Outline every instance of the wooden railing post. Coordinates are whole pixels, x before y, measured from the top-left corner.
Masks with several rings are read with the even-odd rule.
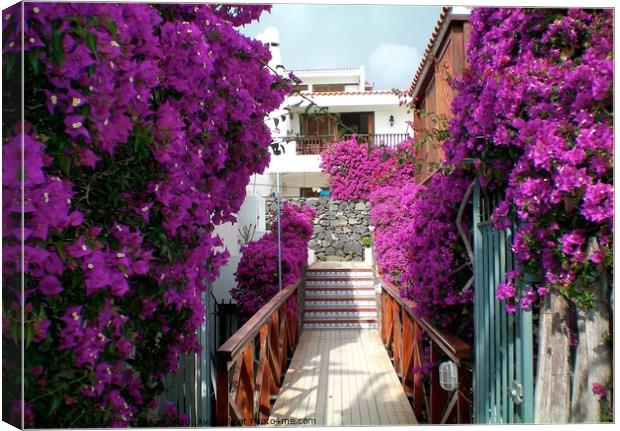
[[[235,399],[235,403],[239,408],[242,420],[244,425],[249,426],[254,425],[255,412],[254,397],[255,388],[254,371],[254,343],[248,343],[245,347],[240,365],[240,371],[239,382]]]
[[[414,324],[412,318],[407,313],[403,313],[402,345],[402,383],[403,389],[410,398],[414,395],[414,376],[413,372],[414,342]]]
[[[279,340],[280,338],[278,313],[274,313],[269,324],[271,333],[269,345],[269,352],[270,366],[273,376],[271,388],[271,394],[276,395],[279,391],[281,382],[279,381],[281,374],[281,362],[278,355]]]
[[[265,423],[269,417],[269,413],[271,408],[270,402],[271,390],[271,378],[269,355],[269,327],[267,323],[260,328],[259,345],[259,356],[258,369],[256,377],[258,398],[258,415],[259,423]]]
[[[426,414],[429,423],[446,423],[453,421],[460,423],[471,423],[471,398],[469,394],[471,386],[471,369],[465,367],[470,354],[470,346],[451,333],[437,328],[414,314],[415,302],[400,297],[398,288],[385,280],[379,279],[382,288],[381,297],[381,336],[386,349],[392,353],[394,369],[401,379],[401,383],[408,396],[412,397],[413,410],[417,418],[421,418]],[[440,387],[439,380],[439,362],[449,359],[457,364],[459,379],[459,389],[451,393]],[[422,337],[423,333],[429,339],[431,350],[431,365],[430,390],[424,391],[424,380],[422,374],[414,371],[423,365],[421,360],[423,348]],[[425,393],[429,395],[427,400]]]
[[[471,370],[467,370],[467,372],[462,372],[462,367],[460,368],[461,374],[458,392],[457,409],[457,417],[458,423],[471,423],[472,407],[471,401],[472,397],[471,391],[472,387],[472,374]]]
[[[228,364],[226,358],[222,355],[216,354],[216,401],[216,426],[229,426],[229,392],[230,390],[229,383]]]
[[[380,300],[381,326],[380,331],[383,344],[387,347],[387,315],[386,317],[387,309],[386,305],[387,301],[387,294],[381,289]]]
[[[424,406],[424,401],[423,378],[422,374],[419,372],[414,374],[413,383],[414,388],[413,391],[413,406],[416,417],[422,417]],[[422,356],[422,330],[418,324],[414,319],[413,324],[413,368],[419,369],[422,364],[421,360]]]
[[[216,351],[216,426],[228,426],[240,423],[247,426],[252,426],[263,423],[269,418],[272,396],[278,393],[288,364],[289,347],[293,352],[299,338],[297,333],[299,313],[288,313],[289,301],[296,301],[295,295],[299,285],[295,284],[286,287],[279,292],[256,313]],[[255,341],[258,336],[258,349],[255,353]]]
[[[392,313],[393,329],[394,333],[393,338],[393,365],[396,372],[399,377],[402,377],[401,351],[402,347],[402,328],[400,312],[402,307],[395,301],[393,301],[392,306]]]
[[[448,392],[443,389],[440,385],[439,374],[440,349],[435,342],[431,339],[431,355],[430,359],[432,366],[430,381],[430,417],[429,419],[430,423],[438,424],[441,422],[443,410],[445,405],[448,400]]]

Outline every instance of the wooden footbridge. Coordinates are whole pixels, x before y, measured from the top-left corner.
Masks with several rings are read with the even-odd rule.
[[[439,330],[411,313],[412,303],[399,297],[397,288],[380,278],[375,279],[371,269],[358,264],[321,263],[309,268],[303,280],[280,291],[227,341],[216,352],[216,423],[221,426],[242,425],[302,426],[335,425],[411,425],[419,423],[471,423],[471,370],[469,346],[451,334]],[[459,385],[450,391],[441,388],[438,363],[450,360],[457,365]],[[428,377],[419,372],[424,352],[430,352],[431,371]]]

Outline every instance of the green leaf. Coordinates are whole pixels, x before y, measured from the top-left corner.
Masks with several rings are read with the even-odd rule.
[[[9,79],[10,79],[16,62],[16,56],[11,53],[7,53],[6,55],[5,53],[3,64],[4,62],[4,76]]]
[[[11,323],[10,326],[10,330],[11,336],[14,342],[17,347],[20,347],[21,331],[20,325],[16,323]]]
[[[58,159],[58,164],[61,170],[65,176],[69,177],[70,175],[70,167],[65,154],[62,154],[58,156],[57,161]]]
[[[62,404],[62,394],[55,394],[52,398],[48,414],[49,417],[53,416],[54,414]]]
[[[29,324],[24,325],[24,349],[27,349],[32,341],[34,335],[34,331],[33,327]]]
[[[98,25],[99,24],[99,20],[97,16],[89,16],[88,19],[88,26],[90,27],[94,27]]]
[[[51,43],[51,57],[55,64],[59,66],[63,65],[64,59],[64,53],[63,42],[65,33],[54,30],[52,34]]]
[[[104,26],[107,28],[111,35],[113,35],[113,36],[117,34],[117,27],[114,21],[113,21],[108,17],[107,16],[104,20]]]
[[[54,243],[57,253],[61,259],[61,260],[65,261],[66,259],[65,243],[60,241]]]
[[[33,71],[34,75],[38,75],[41,71],[42,66],[41,62],[38,57],[39,53],[39,49],[35,49],[35,50],[27,52],[26,55],[29,64]]]
[[[83,26],[79,25],[75,27],[72,30],[74,34],[83,39],[85,39],[88,32]]]
[[[94,33],[88,32],[87,31],[85,38],[87,47],[92,51],[96,58],[98,58],[97,49],[97,37]]]
[[[60,378],[65,379],[72,380],[75,378],[76,370],[70,369],[66,370],[63,370],[55,374],[55,378]]]

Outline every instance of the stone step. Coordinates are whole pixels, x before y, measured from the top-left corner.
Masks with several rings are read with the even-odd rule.
[[[369,273],[373,274],[373,268],[369,267],[355,268],[338,268],[322,267],[320,268],[307,268],[306,273],[310,274],[327,272],[332,273],[340,274],[347,273],[355,273],[359,272],[368,274]]]
[[[359,279],[343,280],[345,279],[338,280],[332,279],[318,280],[305,280],[305,288],[320,287],[374,287],[374,279]]]
[[[304,329],[322,329],[329,330],[338,329],[336,330],[345,329],[374,329],[378,328],[378,323],[375,321],[366,321],[359,320],[355,321],[306,321],[302,324]]]
[[[336,271],[323,270],[319,271],[306,271],[306,279],[321,279],[328,278],[341,279],[364,278],[373,278],[373,271]]]
[[[355,299],[360,298],[371,299],[375,299],[374,294],[374,290],[370,289],[306,289],[304,294],[306,299],[315,298],[348,298]]]
[[[325,309],[343,309],[354,310],[360,308],[376,308],[376,298],[349,298],[333,297],[329,298],[319,297],[313,297],[311,298],[307,298],[304,302],[304,307],[306,310]]]
[[[363,319],[377,319],[377,309],[367,308],[369,309],[336,309],[306,310],[304,313],[304,321],[309,320],[340,320]]]

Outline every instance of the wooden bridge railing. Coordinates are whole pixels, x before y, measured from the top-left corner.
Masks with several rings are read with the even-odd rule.
[[[252,426],[267,422],[270,413],[272,397],[278,394],[292,354],[298,342],[301,330],[300,282],[283,288],[216,351],[216,426],[241,425]]]
[[[469,362],[470,346],[451,333],[438,329],[412,313],[414,302],[400,297],[398,287],[382,279],[378,279],[381,285],[381,334],[384,345],[392,353],[393,365],[401,380],[403,388],[412,401],[414,412],[418,419],[426,417],[428,423],[436,424],[455,423],[462,424],[471,423],[472,397],[471,393],[472,371]],[[455,391],[449,392],[440,387],[438,363],[446,357],[457,365],[459,386]],[[421,367],[425,336],[430,348],[430,361],[432,366],[430,378],[430,392],[424,382],[424,376],[414,368]]]

